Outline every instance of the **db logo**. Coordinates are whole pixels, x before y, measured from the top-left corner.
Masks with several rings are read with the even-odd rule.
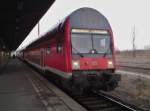
[[[91,65],[96,66],[98,65],[96,61],[93,61],[91,64]]]

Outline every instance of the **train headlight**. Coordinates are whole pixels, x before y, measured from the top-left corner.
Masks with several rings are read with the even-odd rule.
[[[108,68],[114,68],[113,63],[110,59],[107,63],[108,64]]]
[[[72,61],[72,69],[79,69],[80,67],[80,62],[78,61]]]

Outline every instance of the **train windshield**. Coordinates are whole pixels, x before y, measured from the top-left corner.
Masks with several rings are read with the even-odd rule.
[[[108,34],[98,34],[82,33],[72,33],[71,39],[72,45],[72,53],[74,54],[81,53],[85,54],[83,53],[87,54],[86,53],[88,54],[90,53],[101,54],[106,54],[104,53],[110,54],[111,52],[110,38]]]

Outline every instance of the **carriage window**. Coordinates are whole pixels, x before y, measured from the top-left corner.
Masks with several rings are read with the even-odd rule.
[[[63,43],[59,42],[57,44],[57,53],[63,52],[62,51],[62,44]]]
[[[49,55],[51,51],[49,46],[48,48],[47,46],[46,53],[48,55]]]

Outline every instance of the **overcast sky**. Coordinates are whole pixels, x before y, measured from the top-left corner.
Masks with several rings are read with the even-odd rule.
[[[56,0],[52,6],[43,17],[40,21],[40,35],[41,35],[51,28],[53,25],[59,23],[59,20],[63,20],[62,19],[73,11],[79,8],[84,7],[89,7],[93,8],[97,10],[105,16],[108,20],[109,21],[113,31],[115,43],[117,48],[121,50],[127,49],[131,49],[132,47],[132,35],[133,27],[135,26],[136,39],[135,43],[137,48],[140,49],[138,48],[142,49],[145,46],[150,45],[150,11],[150,0]],[[27,37],[25,41],[21,44],[19,48],[24,47],[30,43],[34,40],[38,38],[37,30],[37,26],[35,26],[33,30],[31,32]]]

